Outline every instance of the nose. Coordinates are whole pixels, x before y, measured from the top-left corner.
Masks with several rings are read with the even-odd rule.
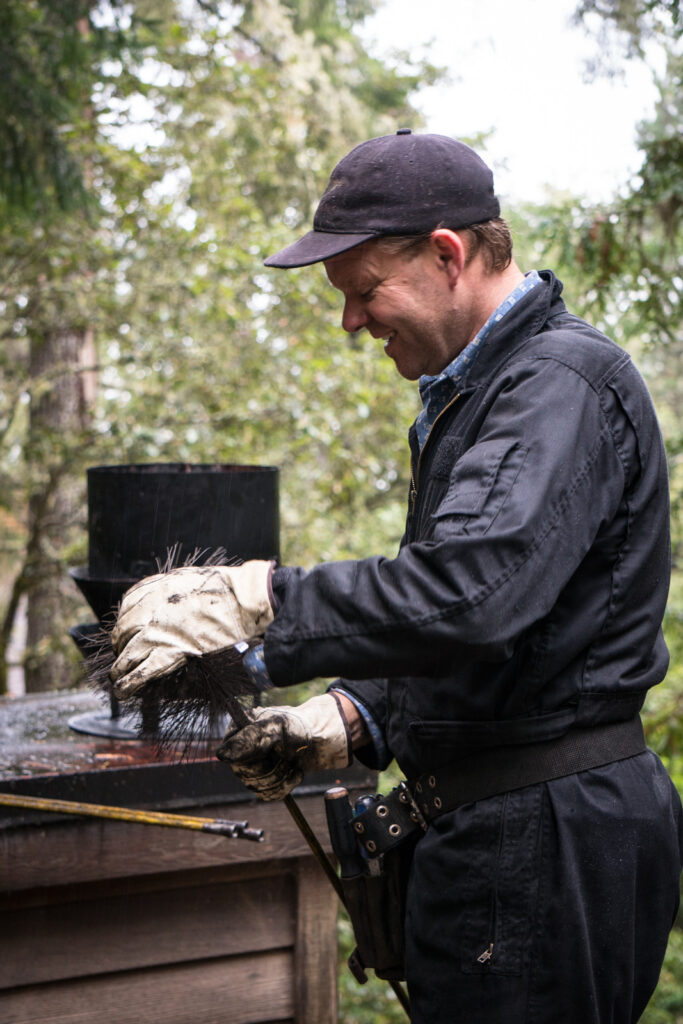
[[[346,298],[342,318],[342,326],[345,331],[349,333],[354,333],[362,329],[368,323],[368,317],[363,308],[362,303],[354,299]]]

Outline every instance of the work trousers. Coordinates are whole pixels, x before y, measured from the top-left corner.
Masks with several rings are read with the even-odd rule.
[[[409,880],[406,917],[407,977],[413,1024],[636,1024],[656,986],[670,931],[678,908],[683,846],[683,815],[679,796],[659,759],[650,750],[626,760],[468,805],[436,819],[417,846]]]

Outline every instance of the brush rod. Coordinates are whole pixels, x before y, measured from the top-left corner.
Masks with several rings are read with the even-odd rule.
[[[333,865],[293,796],[289,794],[283,798],[283,802],[292,819],[296,825],[328,879],[345,909],[347,905],[345,895],[341,881]],[[238,727],[242,728],[250,723],[251,719],[237,699],[231,698],[228,702],[231,716]],[[408,995],[400,982],[395,980],[389,980],[389,984],[406,1014],[410,1018],[410,1007]]]
[[[263,841],[263,829],[248,829],[248,822],[196,817],[184,815],[92,804],[74,801],[0,793],[0,805],[51,812],[103,818],[126,821],[134,823],[172,827],[223,835],[234,838],[243,838],[258,842]]]
[[[328,878],[336,892],[343,906],[347,909],[347,905],[345,895],[341,881],[330,860],[327,856],[294,798],[289,794],[284,798],[283,802]],[[389,979],[389,983],[406,1014],[410,1017],[410,1009],[408,996],[400,982]]]

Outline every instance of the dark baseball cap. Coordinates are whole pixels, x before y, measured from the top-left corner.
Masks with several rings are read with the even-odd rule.
[[[371,239],[383,236],[425,234],[442,225],[454,230],[490,220],[500,215],[500,205],[494,193],[492,172],[476,153],[465,144],[449,137],[433,134],[413,135],[409,129],[400,129],[396,134],[371,139],[357,146],[336,165],[316,211],[313,230],[265,261],[265,265],[282,268],[300,267],[329,259]]]

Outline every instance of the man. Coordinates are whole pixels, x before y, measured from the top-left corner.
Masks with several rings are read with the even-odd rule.
[[[663,445],[646,388],[624,351],[566,310],[552,272],[522,274],[514,261],[489,169],[469,148],[451,139],[402,131],[358,145],[334,170],[309,233],[266,263],[286,268],[320,262],[344,298],[343,328],[376,336],[404,378],[419,380],[424,407],[410,433],[412,480],[405,534],[397,557],[321,564],[309,572],[252,562],[236,569],[182,570],[141,583],[124,599],[114,639],[120,655],[111,674],[122,697],[195,654],[264,636],[249,664],[281,687],[322,676],[339,678],[328,691],[297,708],[261,709],[248,727],[228,735],[220,752],[246,784],[266,799],[282,796],[310,769],[346,765],[352,748],[364,763],[381,768],[395,757],[430,823],[413,856],[407,896],[406,971],[414,1024],[551,1024],[624,1024],[638,1019],[654,989],[677,906],[682,844],[681,803],[658,758],[645,749],[638,714],[648,689],[663,680],[669,660],[660,630],[669,576],[668,491]]]

